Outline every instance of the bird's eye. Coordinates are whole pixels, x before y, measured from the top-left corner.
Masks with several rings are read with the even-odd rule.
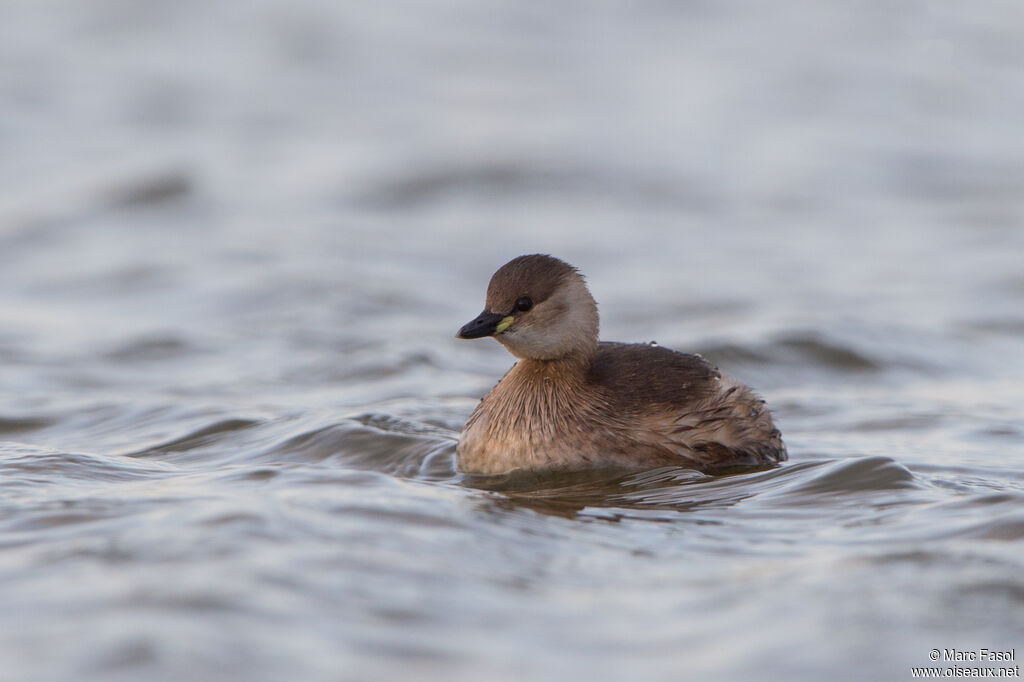
[[[515,304],[515,310],[519,312],[525,312],[530,310],[533,306],[533,302],[531,298],[527,296],[528,297],[522,297],[517,300]]]

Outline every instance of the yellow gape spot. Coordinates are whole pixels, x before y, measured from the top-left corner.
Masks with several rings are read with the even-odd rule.
[[[507,316],[503,318],[496,328],[496,333],[502,333],[512,324],[514,320],[514,316]]]

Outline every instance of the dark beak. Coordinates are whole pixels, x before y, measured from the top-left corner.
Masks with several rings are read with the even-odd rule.
[[[503,320],[505,316],[498,313],[494,313],[484,310],[478,317],[463,326],[458,332],[456,337],[463,339],[473,339],[486,337],[494,334],[499,323]]]

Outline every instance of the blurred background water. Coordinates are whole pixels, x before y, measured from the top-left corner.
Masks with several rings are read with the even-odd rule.
[[[352,679],[906,679],[932,649],[1024,646],[1024,62],[1024,5],[1010,0],[957,3],[558,2],[133,2],[126,0],[3,0],[0,42],[0,678],[13,680]],[[671,468],[624,477],[572,476],[513,483],[465,479],[454,470],[454,446],[464,418],[513,361],[496,343],[454,341],[454,331],[479,311],[489,274],[512,256],[547,251],[582,268],[601,307],[603,339],[658,343],[703,354],[765,395],[789,446],[791,463],[773,471],[715,479]]]

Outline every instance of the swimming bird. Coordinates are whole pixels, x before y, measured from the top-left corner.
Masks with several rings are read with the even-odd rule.
[[[458,330],[458,339],[493,337],[519,360],[481,401],[466,422],[456,449],[458,470],[474,474],[503,474],[515,471],[576,471],[601,468],[645,469],[675,465],[711,473],[767,468],[787,459],[786,449],[764,402],[750,388],[726,377],[703,358],[651,344],[600,343],[598,307],[578,269],[550,255],[535,254],[516,257],[495,271],[488,285],[484,312]]]

